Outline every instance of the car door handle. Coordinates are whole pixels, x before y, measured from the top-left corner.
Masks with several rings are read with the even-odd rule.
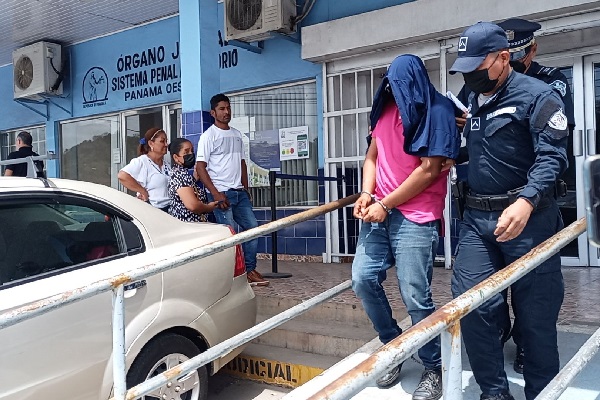
[[[124,285],[124,290],[127,291],[131,290],[138,289],[147,285],[147,281],[145,280],[142,280],[134,282]]]

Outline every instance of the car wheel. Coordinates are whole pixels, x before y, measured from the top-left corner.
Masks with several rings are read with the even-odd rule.
[[[130,388],[175,366],[199,354],[199,348],[190,340],[183,336],[171,333],[159,336],[146,345],[134,361],[127,375],[127,387]],[[146,395],[142,399],[149,400],[153,399],[194,400],[207,400],[207,383],[208,379],[206,365],[176,380],[171,380],[161,387]]]

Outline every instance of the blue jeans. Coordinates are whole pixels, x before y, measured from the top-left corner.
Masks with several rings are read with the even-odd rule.
[[[352,288],[361,301],[363,306],[382,342],[387,343],[403,333],[392,315],[392,310],[381,283],[386,279],[386,272],[392,265],[396,265],[397,277],[400,291],[413,325],[430,315],[435,311],[430,288],[433,271],[433,263],[439,240],[438,221],[421,224],[415,223],[405,218],[400,211],[394,208],[383,223],[363,223],[360,233],[352,269]],[[418,353],[426,369],[436,369],[441,367],[441,358],[439,336],[420,348]]]
[[[213,211],[217,223],[228,225],[235,228],[234,220],[238,224],[242,231],[257,227],[258,224],[247,192],[243,191],[228,190],[224,192],[230,204],[230,208],[224,209],[217,208]],[[258,238],[242,243],[245,261],[246,271],[249,272],[256,268],[256,259],[258,244]],[[214,197],[207,190],[207,197],[209,202],[214,201]]]

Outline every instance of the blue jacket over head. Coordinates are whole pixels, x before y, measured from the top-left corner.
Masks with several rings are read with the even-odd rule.
[[[452,102],[436,90],[430,82],[425,66],[419,57],[412,55],[400,55],[392,62],[375,96],[370,117],[372,130],[374,129],[387,101],[393,96],[401,117],[405,135],[404,150],[407,154],[422,157],[441,156],[453,159],[457,158],[460,145],[460,139],[455,120],[455,111]]]

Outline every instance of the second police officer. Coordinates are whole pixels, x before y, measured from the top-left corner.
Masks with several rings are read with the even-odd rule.
[[[506,31],[508,41],[512,67],[516,71],[540,80],[550,85],[561,97],[565,106],[565,112],[569,128],[569,133],[572,134],[575,125],[573,101],[570,86],[564,74],[556,68],[543,66],[533,60],[537,54],[538,45],[533,34],[542,27],[539,23],[533,22],[518,18],[512,18],[497,24]],[[515,317],[512,333],[513,339],[517,345],[516,356],[513,366],[516,372],[523,373],[523,366],[525,353],[522,345],[521,334],[519,327],[519,318]],[[570,182],[575,182],[575,168],[571,167],[565,173],[565,178]]]
[[[470,113],[463,132],[467,143],[469,192],[465,196],[466,209],[460,231],[457,255],[452,278],[452,293],[456,297],[516,260],[560,230],[563,224],[554,195],[555,180],[567,169],[567,147],[568,126],[561,98],[551,87],[538,80],[514,72],[510,65],[509,43],[503,29],[489,22],[480,22],[466,29],[459,39],[457,59],[449,72],[462,72],[466,85],[474,92],[469,95]],[[526,399],[534,399],[559,371],[556,323],[564,294],[560,257],[556,254],[510,287],[519,320],[522,344],[526,349],[524,373]],[[505,371],[502,340],[499,334],[506,305],[503,295],[498,294],[462,319],[461,328],[466,349],[475,378],[482,392],[481,400],[512,400]]]

